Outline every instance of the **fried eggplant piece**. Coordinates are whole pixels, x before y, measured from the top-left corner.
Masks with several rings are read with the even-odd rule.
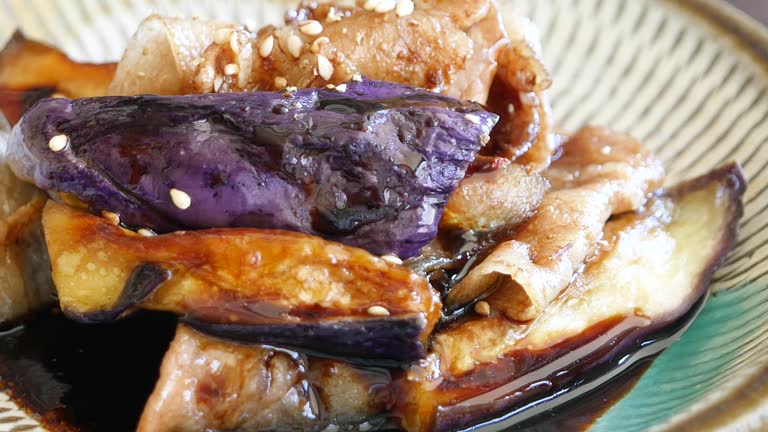
[[[567,370],[576,364],[588,367],[626,355],[640,336],[664,328],[684,315],[706,293],[713,274],[735,243],[739,218],[743,212],[742,198],[747,183],[739,166],[731,164],[673,188],[651,199],[641,211],[619,215],[605,225],[601,248],[564,293],[535,320],[525,323],[508,320],[502,311],[491,306],[489,316],[468,316],[436,334],[430,356],[410,370],[400,382],[397,411],[406,430],[413,431],[462,429],[526,405],[525,397],[538,391],[533,383]]]
[[[195,432],[205,430],[227,430],[250,431],[274,430],[319,431],[326,427],[357,426],[382,413],[393,403],[390,373],[384,369],[355,366],[344,362],[305,356],[288,350],[264,346],[244,345],[212,339],[181,324],[163,361],[158,382],[146,405],[138,427],[138,432]]]
[[[96,322],[118,318],[135,307],[173,312],[182,315],[187,323],[206,333],[246,342],[278,344],[333,356],[365,358],[374,363],[397,363],[422,357],[427,339],[440,314],[440,302],[437,294],[425,280],[401,266],[390,263],[364,251],[303,234],[286,231],[230,228],[182,232],[146,237],[115,225],[104,219],[49,201],[44,211],[43,222],[61,309],[73,319]]]
[[[44,44],[27,39],[23,34],[17,31],[12,37],[0,53],[0,109],[12,124],[16,123],[24,112],[38,100],[54,94],[71,98],[104,96],[117,66],[113,63],[97,64],[81,63],[71,60],[63,52]]]
[[[10,128],[0,112],[0,324],[15,320],[41,307],[51,304],[55,301],[53,285],[50,275],[50,266],[43,236],[41,218],[45,197],[39,189],[16,178],[5,160],[5,155]]]
[[[477,299],[485,298],[512,319],[522,321],[536,318],[546,307],[570,282],[574,274],[595,248],[601,237],[604,224],[611,215],[633,210],[642,206],[648,195],[663,184],[664,172],[660,161],[633,139],[601,128],[584,128],[563,144],[563,154],[545,175],[554,187],[544,197],[535,215],[497,247],[448,293],[446,304],[451,309],[457,309]]]
[[[402,85],[368,80],[350,84],[344,93],[322,89],[306,89],[293,93],[262,92],[179,96],[113,97],[75,100],[51,99],[37,104],[13,130],[8,157],[16,174],[48,191],[73,195],[97,214],[106,211],[117,214],[123,224],[134,229],[147,228],[159,233],[178,230],[218,227],[247,227],[285,229],[311,234],[366,249],[378,255],[393,254],[404,259],[413,256],[436,235],[438,223],[449,195],[458,185],[497,117],[477,105]],[[52,140],[59,140],[65,147],[51,147]]]

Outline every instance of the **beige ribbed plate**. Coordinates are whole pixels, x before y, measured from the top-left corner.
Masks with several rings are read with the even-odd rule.
[[[698,174],[729,159],[741,160],[751,181],[739,244],[716,276],[714,288],[717,292],[682,339],[659,357],[632,392],[594,424],[592,431],[683,430],[768,430],[768,155],[768,31],[732,9],[713,0],[509,0],[505,3],[513,10],[532,19],[540,28],[545,58],[555,77],[552,93],[555,116],[565,129],[573,130],[586,123],[605,125],[634,134],[663,158],[673,180]],[[255,0],[184,1],[136,0],[107,1],[97,0],[0,0],[0,38],[7,37],[17,24],[30,36],[59,46],[79,60],[118,60],[126,41],[141,18],[152,12],[203,17],[255,25],[281,20],[284,1],[259,2]],[[0,431],[32,430],[35,425],[0,394]]]

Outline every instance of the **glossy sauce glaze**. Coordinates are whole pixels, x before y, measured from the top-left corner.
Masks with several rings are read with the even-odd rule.
[[[112,324],[81,324],[67,319],[59,312],[40,314],[24,325],[6,331],[0,335],[0,388],[51,431],[134,431],[146,400],[157,380],[160,362],[174,334],[176,319],[170,315],[142,312]],[[628,331],[619,342],[600,347],[584,361],[565,368],[546,365],[560,350],[536,354],[525,360],[532,362],[528,370],[545,377],[530,381],[511,407],[508,415],[498,419],[487,419],[483,430],[579,431],[585,429],[630,389],[657,353],[677,339],[700,309],[702,298],[692,310],[671,325],[648,333]],[[564,344],[580,345],[611,327],[623,327],[618,320],[600,324]],[[380,426],[393,423],[376,421]]]

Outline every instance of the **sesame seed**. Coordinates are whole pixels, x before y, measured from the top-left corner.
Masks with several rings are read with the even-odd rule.
[[[297,91],[298,90],[296,86],[287,86],[286,89],[287,92],[293,93]]]
[[[288,50],[291,55],[296,58],[300,57],[303,44],[301,38],[296,35],[292,35],[287,39]]]
[[[146,73],[142,71],[140,71],[136,74],[140,77],[145,77],[146,75]]]
[[[217,30],[214,34],[214,42],[220,45],[225,45],[230,41],[230,37],[233,32],[232,28],[222,28]]]
[[[323,30],[323,26],[319,21],[313,20],[308,20],[303,23],[299,26],[299,30],[305,35],[314,36],[320,34]]]
[[[414,10],[414,4],[412,0],[397,0],[397,4],[395,9],[397,16],[402,17],[411,15]]]
[[[285,88],[287,85],[287,81],[284,77],[280,76],[276,76],[274,79],[274,84],[275,88],[280,88],[278,89]]]
[[[355,40],[358,45],[361,44],[363,37],[363,33],[361,32],[357,32],[355,36]]]
[[[224,71],[225,75],[234,75],[239,73],[240,69],[239,65],[238,64],[230,63],[232,64],[228,64],[224,67]]]
[[[193,66],[197,66],[204,62],[205,60],[202,58],[197,58],[192,61]]]
[[[60,134],[53,137],[49,140],[48,145],[51,150],[55,152],[59,152],[68,146],[69,140],[68,136],[64,134]]]
[[[515,106],[512,104],[508,104],[507,108],[507,112],[511,114],[515,112]]]
[[[367,432],[373,429],[373,425],[366,421],[366,422],[361,423],[358,427],[359,431],[362,432]]]
[[[475,124],[480,124],[481,119],[480,118],[480,117],[474,114],[465,114],[464,117],[467,120]]]
[[[217,92],[220,88],[223,83],[223,77],[220,75],[216,75],[214,79],[214,91]]]
[[[137,233],[142,236],[147,237],[156,236],[157,234],[153,231],[147,228],[141,228],[137,230]]]
[[[362,78],[361,74],[357,73],[356,73],[352,75],[352,81],[358,82],[362,82]]]
[[[314,41],[311,46],[311,52],[317,54],[320,50],[320,46],[321,44],[325,44],[330,42],[329,38],[324,36],[321,36]]]
[[[337,86],[336,85],[335,91],[342,93],[346,91],[347,89],[347,85],[345,84],[341,84]]]
[[[274,36],[270,35],[262,41],[260,46],[259,51],[260,56],[264,58],[269,56],[272,52],[274,47]]]
[[[322,55],[318,54],[317,57],[317,65],[319,74],[325,81],[330,80],[334,72],[334,68],[330,61],[326,57]]]
[[[390,263],[399,265],[403,264],[403,262],[400,258],[395,255],[391,254],[388,254],[381,256],[381,259]]]
[[[363,8],[366,10],[373,11],[381,0],[367,0],[364,4]]]
[[[185,192],[178,189],[172,188],[169,192],[172,201],[175,206],[180,209],[184,210],[190,207],[191,203],[191,197]]]
[[[610,146],[605,146],[601,148],[601,153],[604,155],[608,155],[610,154],[612,149],[611,148]]]
[[[229,40],[231,49],[234,54],[239,54],[240,50],[239,40],[237,32],[233,31],[231,35]]]
[[[147,47],[143,48],[142,53],[143,56],[147,56],[149,55],[149,51]]]
[[[330,7],[329,11],[325,19],[329,22],[336,22],[341,21],[342,17],[338,12],[335,7]]]
[[[490,140],[490,136],[486,134],[482,134],[484,135],[481,135],[480,140],[481,144],[483,145],[487,144]]]
[[[100,212],[103,218],[104,218],[112,224],[115,225],[119,225],[120,223],[120,219],[119,215],[113,212],[104,210]]]
[[[377,4],[374,9],[375,12],[380,13],[385,13],[391,11],[395,9],[397,3],[396,0],[380,0]]]
[[[333,84],[327,84],[325,87],[330,90],[334,90],[336,86]]]
[[[375,305],[374,306],[370,306],[367,310],[367,314],[374,316],[389,316],[390,312],[385,308],[381,306]]]
[[[477,314],[481,315],[486,316],[490,315],[491,311],[489,303],[485,301],[478,301],[474,306],[474,310]]]

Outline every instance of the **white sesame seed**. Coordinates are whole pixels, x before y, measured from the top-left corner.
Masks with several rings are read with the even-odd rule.
[[[214,92],[217,92],[220,88],[223,83],[223,77],[220,75],[216,75],[214,79]]]
[[[330,80],[334,72],[334,68],[330,61],[326,57],[322,55],[318,54],[317,57],[317,66],[319,74],[325,81]]]
[[[364,4],[363,8],[366,10],[373,11],[381,0],[367,0]]]
[[[601,153],[604,155],[608,155],[610,154],[612,149],[611,148],[610,146],[605,146],[601,148]]]
[[[119,215],[115,213],[110,211],[102,210],[101,213],[102,217],[104,218],[112,224],[115,225],[119,225],[120,223],[120,219]]]
[[[301,38],[296,35],[291,35],[287,40],[288,50],[291,55],[296,58],[300,58],[302,48],[303,46],[303,42]]]
[[[341,84],[337,86],[336,85],[335,91],[342,93],[346,91],[347,89],[347,85],[345,84]]]
[[[288,92],[294,93],[295,92],[298,90],[296,86],[287,86],[285,90]]]
[[[397,4],[395,9],[397,16],[402,17],[411,15],[414,10],[414,4],[412,0],[397,0]]]
[[[489,303],[485,301],[478,301],[474,306],[474,310],[477,314],[481,315],[486,316],[490,315],[491,311]]]
[[[352,75],[352,81],[358,82],[362,82],[362,78],[361,74],[357,73],[356,73]]]
[[[260,56],[264,58],[269,56],[272,52],[274,47],[274,38],[272,35],[268,35],[262,42],[260,46],[259,51]]]
[[[202,58],[197,58],[192,61],[193,66],[197,66],[204,62],[205,60]]]
[[[58,152],[66,148],[69,142],[69,138],[66,134],[61,134],[53,137],[49,140],[48,145],[51,150],[55,152]]]
[[[232,51],[235,55],[239,54],[240,50],[239,40],[237,32],[233,31],[231,34],[229,41],[230,43],[230,47]]]
[[[480,138],[481,145],[486,145],[490,140],[491,139],[489,135],[485,134],[482,134]]]
[[[191,203],[191,197],[185,192],[178,189],[172,188],[169,192],[172,201],[175,206],[180,209],[184,210],[190,207]]]
[[[375,12],[380,13],[385,13],[394,10],[396,6],[396,0],[380,0],[377,4],[374,9]]]
[[[320,50],[320,46],[321,44],[325,44],[330,42],[329,38],[324,36],[321,36],[314,41],[311,46],[311,52],[317,54]]]
[[[146,75],[146,73],[142,71],[137,72],[137,74],[139,77],[145,77]]]
[[[335,7],[330,7],[329,11],[325,19],[329,22],[336,22],[341,21],[342,17],[338,12]]]
[[[381,259],[390,263],[399,265],[403,264],[403,262],[400,258],[395,255],[391,254],[388,254],[381,256]]]
[[[507,112],[511,114],[515,112],[515,106],[512,104],[508,104],[507,108]]]
[[[276,76],[274,79],[274,84],[275,88],[281,89],[286,87],[287,85],[287,81],[284,77],[280,76]]]
[[[141,228],[137,230],[137,233],[142,236],[147,237],[156,236],[157,234],[153,231],[147,228]]]
[[[367,314],[374,316],[388,316],[391,314],[390,313],[387,309],[383,307],[378,305],[373,305],[375,306],[370,306],[367,310]]]
[[[336,86],[333,84],[327,84],[325,87],[330,90],[334,90]]]
[[[474,114],[465,114],[464,117],[467,120],[475,124],[480,124],[481,119],[480,118],[480,117]]]
[[[239,65],[238,64],[230,63],[232,64],[228,64],[224,67],[224,71],[225,75],[234,75],[239,73],[240,69]]]
[[[225,45],[230,41],[230,37],[233,32],[232,28],[222,28],[217,30],[214,34],[214,42],[220,45]]]
[[[314,36],[320,34],[323,30],[323,26],[319,21],[313,20],[308,20],[303,23],[299,26],[299,30],[305,35]]]

